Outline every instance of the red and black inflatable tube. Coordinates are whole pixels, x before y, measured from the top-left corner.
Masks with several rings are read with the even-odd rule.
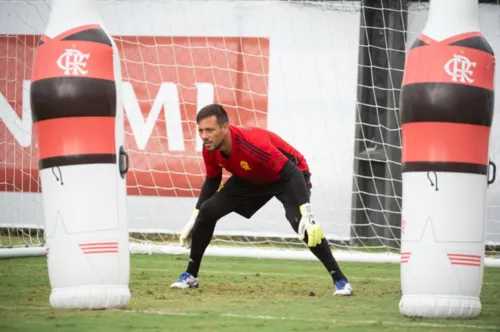
[[[400,104],[403,142],[402,161],[402,172],[426,172],[430,171],[487,174],[489,139],[494,109],[494,72],[495,62],[493,50],[480,33],[473,32],[452,37],[437,43],[423,34],[414,42],[408,54],[400,98]]]
[[[117,97],[114,77],[113,54],[112,44],[107,34],[99,25],[89,25],[75,28],[52,38],[43,35],[38,43],[33,66],[30,98],[34,128],[38,143],[40,170],[47,168],[60,166],[105,163],[116,163],[115,124]]]

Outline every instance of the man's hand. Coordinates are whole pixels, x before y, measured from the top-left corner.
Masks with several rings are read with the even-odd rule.
[[[310,204],[308,203],[300,206],[301,218],[298,229],[298,233],[300,241],[304,241],[307,233],[307,245],[310,247],[314,247],[321,243],[322,239],[324,238],[324,234],[322,229],[320,225],[316,222],[311,210]]]
[[[191,248],[191,238],[192,230],[194,226],[199,210],[195,209],[190,219],[183,229],[181,230],[180,235],[180,243],[184,248],[189,249]]]

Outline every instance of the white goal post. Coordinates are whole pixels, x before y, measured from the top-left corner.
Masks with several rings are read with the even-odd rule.
[[[179,247],[175,236],[190,217],[203,181],[204,169],[195,121],[196,111],[208,103],[217,102],[225,106],[234,124],[263,126],[279,134],[303,153],[311,167],[313,188],[312,205],[338,260],[345,261],[399,263],[399,225],[389,222],[390,216],[400,216],[400,205],[389,210],[382,202],[388,194],[359,187],[359,180],[396,186],[401,181],[399,176],[367,177],[355,166],[358,158],[365,158],[369,165],[379,162],[371,153],[361,156],[355,153],[355,144],[363,144],[368,150],[376,143],[384,147],[401,148],[391,142],[375,142],[367,132],[360,139],[355,132],[362,126],[381,132],[389,129],[382,124],[360,123],[359,109],[364,106],[357,90],[364,88],[375,94],[381,93],[378,86],[361,86],[358,76],[363,72],[373,73],[381,68],[359,64],[360,43],[363,9],[360,1],[245,1],[233,0],[213,1],[109,1],[100,2],[103,21],[119,48],[122,66],[126,138],[126,147],[130,157],[130,170],[127,176],[128,197],[127,202],[131,252],[181,254],[187,252]],[[37,161],[37,147],[33,138],[29,95],[31,68],[36,44],[46,25],[50,11],[50,1],[12,1],[0,1],[0,179],[0,257],[43,255],[43,217]],[[208,255],[294,259],[314,259],[313,255],[300,243],[285,218],[284,211],[277,200],[273,200],[249,221],[233,213],[219,221]],[[486,266],[500,266],[497,250],[500,246],[500,183],[496,182],[489,187],[486,218]],[[405,29],[406,45],[410,45],[425,23],[428,4],[410,1],[408,9],[396,14],[407,16]],[[480,5],[483,33],[500,55],[500,40],[496,25],[487,23],[500,14],[500,5]],[[500,125],[495,120],[491,138],[491,160],[500,155]],[[375,205],[357,205],[352,202],[362,195],[371,198]],[[387,21],[371,28],[386,32],[391,29]],[[364,228],[385,231],[361,232],[358,218],[361,214]],[[393,86],[388,93],[396,93],[400,86]],[[387,46],[382,52],[394,52]],[[381,5],[371,10],[385,10]],[[397,106],[387,111],[397,113]]]

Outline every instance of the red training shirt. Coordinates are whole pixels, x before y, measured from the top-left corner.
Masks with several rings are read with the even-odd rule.
[[[249,127],[243,128],[230,125],[232,145],[232,150],[228,158],[224,157],[219,150],[209,151],[203,146],[203,156],[205,164],[207,177],[214,178],[220,175],[223,167],[235,176],[243,178],[252,183],[257,184],[265,184],[273,182],[281,178],[279,173],[287,160],[291,160],[302,171],[308,171],[308,165],[303,155],[280,137],[276,134],[265,129],[254,127]]]

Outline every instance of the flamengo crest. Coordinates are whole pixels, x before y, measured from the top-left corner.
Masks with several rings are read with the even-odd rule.
[[[245,161],[241,161],[240,164],[241,168],[242,168],[247,171],[250,171],[251,169],[251,168],[247,162]]]
[[[67,49],[58,59],[56,63],[57,63],[58,67],[64,70],[64,75],[73,75],[77,76],[81,75],[85,75],[89,72],[83,69],[87,66],[86,60],[88,60],[91,54],[85,54],[75,49]]]
[[[472,62],[466,57],[462,55],[454,55],[451,59],[447,61],[444,67],[446,73],[452,77],[453,82],[468,83],[472,83],[475,81],[470,76],[474,75],[472,69],[476,67],[476,62]]]

